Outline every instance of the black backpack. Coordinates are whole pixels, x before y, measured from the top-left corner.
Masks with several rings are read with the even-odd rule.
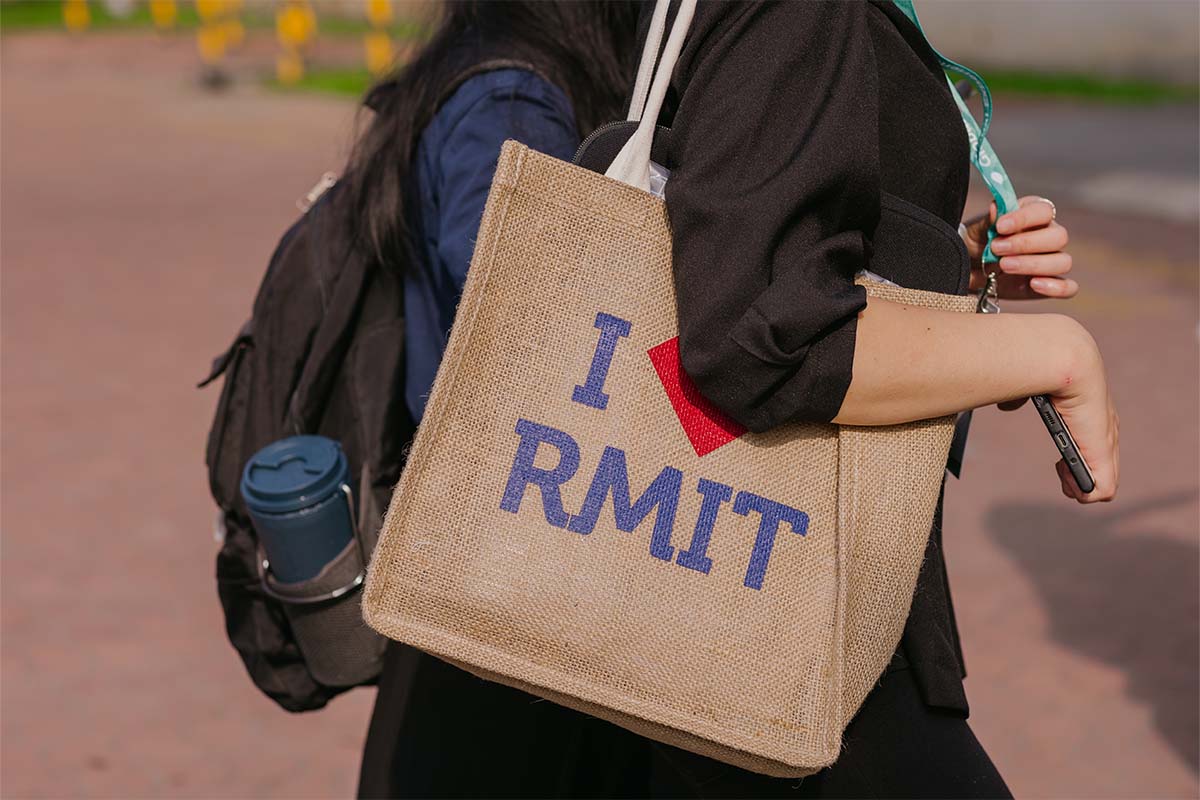
[[[249,458],[266,444],[297,434],[320,434],[339,442],[348,459],[356,503],[357,534],[364,553],[372,553],[393,487],[397,484],[415,427],[405,403],[403,288],[403,266],[375,269],[349,242],[338,205],[340,185],[327,174],[305,200],[311,205],[279,242],[256,296],[251,317],[199,386],[204,387],[223,374],[225,381],[208,439],[206,459],[212,495],[219,507],[218,530],[223,532],[215,569],[228,636],[257,687],[288,711],[316,710],[351,686],[332,687],[316,681],[307,666],[280,602],[263,591],[257,539],[240,494],[241,471]],[[479,60],[442,87],[435,110],[469,77],[509,67],[542,73],[530,62],[479,52]],[[394,87],[391,81],[375,86],[364,103],[377,111]],[[414,651],[392,649],[398,664],[408,662]]]
[[[258,543],[238,487],[244,465],[257,450],[276,440],[298,434],[320,434],[340,442],[349,462],[362,551],[371,553],[392,489],[398,480],[414,427],[405,405],[403,287],[400,270],[372,268],[351,246],[337,213],[339,185],[328,175],[312,194],[327,188],[283,237],[273,255],[254,302],[252,315],[226,352],[216,359],[202,387],[224,374],[225,380],[207,443],[206,459],[212,495],[219,506],[218,531],[224,533],[215,568],[227,633],[256,686],[289,712],[317,709],[350,686],[332,687],[316,682],[307,666],[279,601],[263,592],[257,551]]]

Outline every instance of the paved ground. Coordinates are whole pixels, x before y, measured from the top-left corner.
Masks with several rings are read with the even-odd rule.
[[[288,717],[252,689],[223,635],[211,577],[211,511],[202,466],[203,439],[217,393],[191,387],[241,322],[275,239],[295,213],[293,202],[325,170],[339,167],[354,107],[339,100],[271,94],[245,86],[215,97],[193,87],[190,43],[125,35],[77,39],[40,35],[4,38],[0,46],[3,371],[3,561],[2,758],[3,796],[325,797],[351,795],[372,693],[357,691],[315,715]],[[1085,293],[1068,308],[1093,328],[1107,355],[1122,413],[1124,487],[1112,507],[1081,509],[1064,503],[1055,485],[1050,445],[1032,412],[979,412],[964,480],[948,490],[947,551],[969,664],[974,726],[1018,795],[1041,797],[1195,797],[1197,793],[1198,562],[1197,225],[1143,203],[1124,216],[1072,189],[1071,175],[1103,177],[1104,136],[1118,130],[1153,136],[1176,125],[1148,158],[1118,165],[1123,173],[1196,180],[1195,110],[1073,111],[1015,103],[995,138],[1025,192],[1052,193],[1077,237],[1074,249]],[[1100,155],[1054,173],[1028,169],[1039,151],[1038,125],[1071,124],[1092,113],[1109,120],[1085,133]],[[1159,159],[1167,146],[1183,155]]]

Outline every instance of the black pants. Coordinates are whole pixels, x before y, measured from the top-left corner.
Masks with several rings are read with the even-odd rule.
[[[888,672],[847,729],[843,752],[835,765],[805,779],[773,779],[647,740],[610,724],[475,677],[440,661],[393,646],[389,652],[364,753],[359,797],[455,797],[906,798],[1011,798],[1008,788],[961,715],[930,708],[923,703],[908,669]]]

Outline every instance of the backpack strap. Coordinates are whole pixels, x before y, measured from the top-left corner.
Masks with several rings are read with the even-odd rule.
[[[313,264],[322,258],[337,258],[339,268],[322,293],[322,315],[300,375],[290,397],[284,428],[295,434],[315,432],[329,393],[329,388],[339,373],[342,359],[355,334],[357,318],[374,276],[369,265],[355,254],[348,244],[337,237],[336,226],[323,213],[309,213],[308,246],[314,249],[309,256]],[[464,82],[477,75],[501,69],[522,69],[547,78],[527,61],[497,58],[484,60],[458,73],[443,89],[436,104],[439,108]],[[387,93],[395,90],[396,81],[392,80],[376,86],[368,95],[365,102],[370,108],[380,108],[386,101]],[[337,189],[336,185],[322,198],[331,196]]]
[[[437,104],[439,108],[466,82],[475,76],[489,72],[507,69],[515,69],[533,73],[543,80],[553,85],[558,85],[530,62],[517,59],[496,58],[485,60],[461,72],[447,84],[439,98]]]
[[[508,58],[492,58],[483,60],[461,71],[445,84],[436,101],[434,113],[468,80],[483,73],[507,69],[517,69],[533,73],[552,85],[559,85],[532,63],[524,60]],[[369,90],[363,102],[366,107],[378,113],[397,89],[398,79],[393,78],[375,85]]]

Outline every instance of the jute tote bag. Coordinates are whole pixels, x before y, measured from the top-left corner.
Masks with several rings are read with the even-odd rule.
[[[508,142],[500,157],[457,319],[406,469],[394,495],[369,572],[363,609],[371,628],[484,676],[617,723],[645,736],[778,777],[807,775],[837,759],[843,729],[886,666],[904,628],[940,485],[953,426],[950,417],[881,429],[797,424],[762,434],[747,433],[702,398],[680,367],[668,221],[663,202],[645,191],[653,128],[695,1],[684,0],[652,84],[649,78],[664,28],[666,2],[658,3],[635,93],[639,130],[605,177]],[[973,299],[872,285],[869,294],[911,304],[968,312]]]

